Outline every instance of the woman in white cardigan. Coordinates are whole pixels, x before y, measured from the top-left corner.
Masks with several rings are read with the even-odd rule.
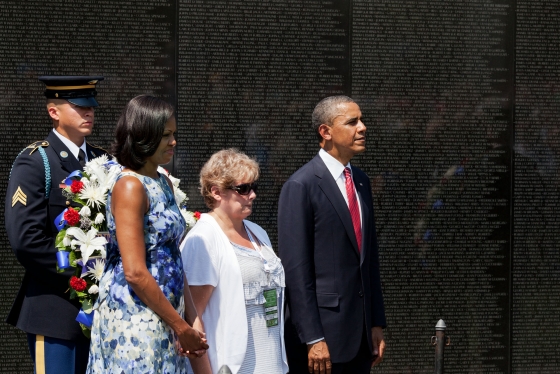
[[[244,219],[251,214],[253,201],[256,196],[256,181],[259,175],[259,168],[257,162],[235,149],[227,149],[215,153],[202,168],[200,175],[201,192],[210,211],[202,216],[183,242],[181,248],[184,267],[194,303],[203,325],[193,327],[205,332],[210,347],[205,356],[190,361],[195,374],[215,374],[223,365],[227,365],[233,374],[262,373],[283,374],[288,372],[283,336],[284,271],[279,258],[274,253],[267,234],[260,226]]]

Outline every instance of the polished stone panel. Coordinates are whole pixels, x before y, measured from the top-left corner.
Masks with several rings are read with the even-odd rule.
[[[178,148],[170,168],[189,197],[189,209],[206,211],[198,190],[198,171],[211,154],[223,148],[236,147],[256,158],[261,167],[258,196],[251,219],[265,228],[275,244],[277,200],[283,181],[318,152],[318,142],[310,126],[312,107],[325,95],[348,94],[359,102],[368,130],[368,150],[352,161],[370,175],[374,197],[388,328],[386,360],[374,373],[433,373],[434,349],[429,343],[438,319],[444,318],[452,345],[445,350],[446,373],[554,373],[560,371],[557,318],[560,312],[559,185],[560,38],[558,1],[494,0],[449,1],[445,0],[152,0],[148,1],[68,0],[28,1],[5,0],[0,19],[0,111],[1,175],[6,181],[14,157],[28,144],[45,137],[50,128],[38,75],[99,74],[107,78],[100,84],[93,142],[109,149],[117,119],[125,103],[138,94],[153,93],[175,104],[178,124]],[[5,324],[0,324],[0,372],[29,372],[30,364],[24,334]],[[6,316],[23,275],[2,230],[0,234],[1,285],[0,315]],[[0,185],[0,195],[4,195],[6,183]]]

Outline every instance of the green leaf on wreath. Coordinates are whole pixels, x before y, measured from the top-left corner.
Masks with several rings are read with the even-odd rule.
[[[82,310],[86,313],[88,314],[92,312],[93,310],[93,305],[90,300],[84,300],[82,303]]]
[[[73,201],[82,205],[83,206],[87,205],[87,202],[81,199],[76,195],[76,197],[74,197]]]
[[[77,297],[77,294],[75,290],[73,289],[70,290],[70,295],[69,297],[71,300]]]
[[[75,267],[77,266],[76,263],[77,258],[76,253],[75,251],[71,251],[69,255],[69,262],[71,266]]]
[[[56,269],[57,273],[61,273],[65,272],[66,269],[63,269],[59,268],[58,264],[56,264]]]
[[[80,326],[84,335],[88,338],[91,338],[91,332],[89,328],[83,324],[81,323],[79,323]]]
[[[67,248],[63,245],[63,240],[66,235],[66,229],[60,230],[56,237],[55,241],[57,249],[58,248],[63,249]]]

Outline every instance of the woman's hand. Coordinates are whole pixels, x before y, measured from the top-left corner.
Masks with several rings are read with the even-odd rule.
[[[178,350],[180,355],[184,357],[186,357],[190,359],[195,359],[203,356],[207,352],[207,348],[203,349],[193,350],[186,350],[181,346],[179,341],[177,342],[178,346]],[[201,332],[198,330],[194,328],[193,328],[189,330],[191,330],[196,331],[194,332],[198,333],[199,337],[202,338],[203,343],[207,343],[207,340],[205,338],[205,333]],[[208,347],[207,344],[206,347]]]
[[[205,353],[209,346],[205,337],[205,333],[199,331],[193,328],[189,327],[187,329],[177,334],[179,339],[180,347],[180,352],[183,352],[187,357],[192,358],[196,358],[201,356]]]

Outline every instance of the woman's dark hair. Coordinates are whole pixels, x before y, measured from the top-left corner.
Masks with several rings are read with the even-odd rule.
[[[146,163],[145,159],[153,155],[157,149],[161,141],[166,122],[173,116],[174,111],[172,106],[161,99],[148,95],[140,95],[130,100],[124,108],[118,121],[115,133],[115,141],[112,146],[112,152],[120,164],[132,170],[138,170]]]

